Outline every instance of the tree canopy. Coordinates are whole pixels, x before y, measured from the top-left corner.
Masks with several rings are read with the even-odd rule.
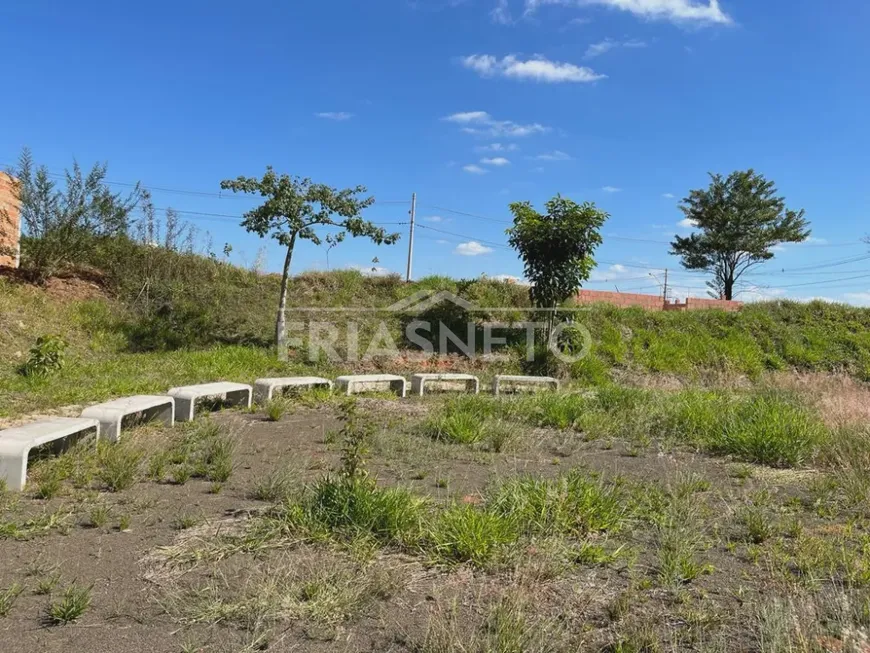
[[[602,241],[599,230],[610,216],[592,203],[580,204],[558,195],[545,204],[545,214],[538,213],[529,202],[518,202],[510,204],[510,209],[514,216],[514,226],[507,230],[509,244],[517,250],[524,264],[525,276],[531,284],[530,299],[539,308],[552,308],[560,304],[576,292],[588,277],[595,264],[592,255]]]
[[[712,273],[714,277],[708,284],[714,297],[730,300],[734,297],[736,284],[748,270],[774,257],[773,247],[782,243],[805,241],[811,234],[803,210],[795,211],[786,208],[784,198],[779,197],[774,183],[752,169],[734,172],[726,178],[718,174],[712,174],[709,188],[691,191],[679,207],[696,231],[687,237],[676,235],[671,245],[671,254],[680,256],[683,267],[690,270],[702,270]]]
[[[276,343],[280,359],[287,359],[286,334],[286,300],[290,267],[297,239],[309,240],[319,246],[325,239],[332,246],[343,241],[346,234],[356,237],[367,237],[377,244],[392,244],[398,240],[399,234],[388,234],[385,230],[362,218],[361,212],[374,203],[374,197],[362,197],[367,191],[363,185],[340,190],[324,184],[318,184],[307,178],[278,174],[269,166],[262,178],[242,176],[222,181],[220,185],[223,190],[261,195],[265,201],[259,206],[245,213],[241,224],[245,229],[262,237],[271,236],[286,248],[276,327]],[[338,230],[320,234],[317,228]]]

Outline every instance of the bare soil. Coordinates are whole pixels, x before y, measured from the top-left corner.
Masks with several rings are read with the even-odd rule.
[[[633,483],[667,487],[692,476],[707,481],[703,494],[706,544],[697,556],[709,570],[679,588],[663,588],[656,580],[655,531],[638,527],[600,543],[608,550],[633,550],[633,556],[602,564],[577,563],[553,573],[545,544],[530,546],[509,570],[483,571],[466,566],[444,568],[407,553],[381,551],[365,561],[327,544],[309,544],[248,556],[236,555],[180,573],[161,568],[164,548],[236,527],[269,505],[251,498],[259,482],[276,469],[291,467],[301,483],[311,481],[338,464],[340,453],[332,435],[340,426],[332,407],[298,408],[279,422],[268,422],[262,414],[225,412],[214,417],[238,436],[234,474],[215,494],[212,483],[194,478],[183,485],[143,481],[120,493],[81,492],[68,487],[60,497],[42,501],[31,494],[4,499],[2,517],[19,521],[55,510],[69,513],[67,528],[21,540],[0,537],[0,591],[18,582],[24,588],[5,617],[0,616],[0,652],[80,651],[84,653],[266,650],[273,651],[376,651],[475,650],[469,642],[485,629],[487,609],[507,595],[523,597],[534,622],[553,626],[579,650],[702,650],[711,641],[727,637],[727,650],[759,650],[756,638],[747,627],[761,604],[782,592],[783,584],[736,535],[735,510],[763,491],[774,513],[812,499],[808,489],[819,474],[742,466],[687,451],[666,451],[616,440],[585,442],[579,433],[527,428],[518,450],[496,454],[465,446],[434,443],[413,430],[436,400],[399,402],[373,399],[362,403],[382,424],[368,467],[382,485],[400,485],[440,502],[477,503],[491,483],[523,473],[547,478],[576,467]],[[231,595],[255,582],[258,573],[346,570],[359,574],[376,588],[347,618],[321,620],[292,615],[266,630],[226,618],[194,623],[179,617],[195,588],[212,587]],[[93,587],[91,606],[77,623],[52,626],[46,609],[71,581]],[[612,649],[622,635],[652,630],[665,648]],[[108,522],[99,528],[89,524],[88,509],[101,500],[111,507]],[[833,528],[838,524],[803,510],[799,516],[807,529]],[[61,578],[49,594],[39,594],[39,582],[57,572]],[[431,643],[436,629],[447,643],[439,649]],[[122,516],[130,518],[129,528],[122,532],[117,527]],[[160,438],[159,432],[152,429],[137,437]]]

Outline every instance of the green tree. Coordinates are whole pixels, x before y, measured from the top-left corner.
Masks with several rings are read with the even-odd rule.
[[[732,300],[735,294],[735,285],[748,270],[774,257],[773,247],[785,242],[804,242],[811,234],[803,210],[793,211],[786,208],[784,198],[778,197],[774,183],[751,170],[737,171],[726,177],[712,173],[708,189],[694,190],[681,202],[680,209],[697,231],[686,237],[676,236],[671,244],[671,254],[680,256],[684,269],[706,271],[713,275],[713,280],[707,283],[711,296]]]
[[[390,234],[361,217],[361,212],[374,203],[374,197],[362,198],[367,189],[362,186],[340,190],[321,184],[314,183],[309,179],[276,174],[270,165],[262,178],[240,177],[221,182],[221,189],[252,194],[258,194],[266,200],[262,204],[244,214],[242,227],[263,237],[269,235],[286,248],[276,323],[275,339],[279,360],[288,360],[288,349],[286,343],[286,307],[289,275],[294,249],[298,239],[309,240],[319,246],[323,241],[316,228],[337,228],[339,232],[329,236],[332,242],[341,242],[346,232],[355,237],[367,237],[377,244],[394,244],[398,239],[400,234]]]
[[[524,264],[524,273],[530,284],[530,298],[533,304],[540,308],[552,309],[576,293],[595,265],[592,255],[602,241],[600,229],[610,216],[592,203],[579,204],[558,195],[545,204],[546,214],[539,214],[529,202],[517,202],[509,205],[514,217],[514,226],[507,230],[509,244],[517,250]],[[549,329],[553,326],[555,315],[551,310],[548,321]]]
[[[33,281],[41,282],[74,263],[85,261],[100,239],[126,235],[129,227],[129,216],[141,197],[138,184],[128,195],[112,193],[105,181],[107,170],[107,164],[95,164],[86,175],[75,161],[72,170],[66,170],[61,189],[44,166],[35,167],[30,150],[24,149],[17,167],[9,172],[18,179],[17,189],[21,205],[21,221],[23,234],[21,267]]]

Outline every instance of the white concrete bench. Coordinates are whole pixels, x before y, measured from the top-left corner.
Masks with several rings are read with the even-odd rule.
[[[320,377],[287,377],[283,378],[267,378],[257,379],[254,383],[254,403],[264,403],[272,399],[276,391],[280,393],[284,393],[296,389],[323,388],[330,389],[334,386],[331,381]]]
[[[386,374],[380,374],[378,375],[357,375],[341,376],[337,378],[335,382],[338,389],[348,396],[356,393],[388,390],[395,393],[401,397],[406,397],[406,379],[401,376]]]
[[[173,388],[169,390],[167,394],[174,398],[176,411],[175,416],[177,421],[189,421],[194,418],[196,401],[204,399],[218,401],[225,404],[234,406],[238,405],[251,406],[252,394],[252,389],[251,385],[229,382],[215,382],[210,383]]]
[[[492,388],[495,396],[506,390],[510,392],[535,391],[542,389],[559,390],[559,381],[551,377],[498,375],[494,377]]]
[[[91,418],[72,418],[58,417],[0,431],[0,479],[5,480],[7,489],[14,491],[22,491],[26,483],[28,456],[33,448],[92,430],[99,436],[99,421]]]
[[[441,391],[460,389],[473,394],[479,394],[479,379],[475,376],[469,374],[451,373],[418,373],[411,376],[411,390],[413,395],[423,396],[426,387],[436,387],[434,388]]]
[[[174,399],[168,396],[139,395],[119,399],[95,405],[85,409],[80,416],[99,420],[100,426],[100,437],[116,443],[120,438],[122,424],[126,418],[133,418],[126,420],[138,423],[158,419],[171,428],[174,424]]]

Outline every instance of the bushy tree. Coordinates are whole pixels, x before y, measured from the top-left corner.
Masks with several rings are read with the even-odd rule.
[[[30,150],[24,149],[17,167],[9,172],[18,179],[18,192],[21,205],[21,221],[23,234],[21,267],[33,281],[40,282],[85,258],[98,240],[126,234],[129,226],[129,216],[138,203],[140,193],[138,185],[128,194],[113,193],[105,183],[107,164],[95,164],[86,175],[75,161],[71,170],[66,170],[61,185],[56,182],[45,166],[35,167]]]
[[[600,229],[610,216],[592,203],[578,204],[571,200],[558,195],[545,204],[545,214],[538,213],[529,202],[517,202],[509,205],[514,217],[514,226],[507,230],[509,244],[517,250],[524,264],[525,276],[531,284],[529,293],[532,303],[539,308],[553,309],[577,292],[596,264],[591,256],[602,241]],[[554,316],[551,311],[549,323],[552,328]]]
[[[778,196],[774,183],[751,169],[746,171],[737,171],[726,177],[712,173],[709,188],[691,191],[679,208],[697,231],[686,237],[676,236],[671,244],[671,254],[680,256],[683,267],[690,270],[702,270],[713,274],[713,280],[707,283],[713,297],[731,300],[735,294],[735,285],[748,270],[774,257],[773,247],[785,242],[803,242],[810,236],[809,224],[804,218],[804,210],[794,211],[786,208],[784,198]]]
[[[377,244],[392,244],[398,240],[400,234],[390,234],[361,217],[361,212],[375,202],[373,197],[361,197],[367,190],[362,186],[340,190],[321,184],[317,184],[306,178],[278,174],[269,166],[262,178],[241,177],[221,181],[221,189],[260,195],[266,201],[243,215],[242,227],[263,237],[269,235],[286,248],[276,323],[275,340],[279,359],[285,360],[289,357],[286,339],[286,308],[289,274],[297,239],[308,240],[319,246],[325,237],[318,233],[318,229],[338,228],[338,232],[330,236],[331,241],[340,243],[346,233],[356,237],[367,237]]]

